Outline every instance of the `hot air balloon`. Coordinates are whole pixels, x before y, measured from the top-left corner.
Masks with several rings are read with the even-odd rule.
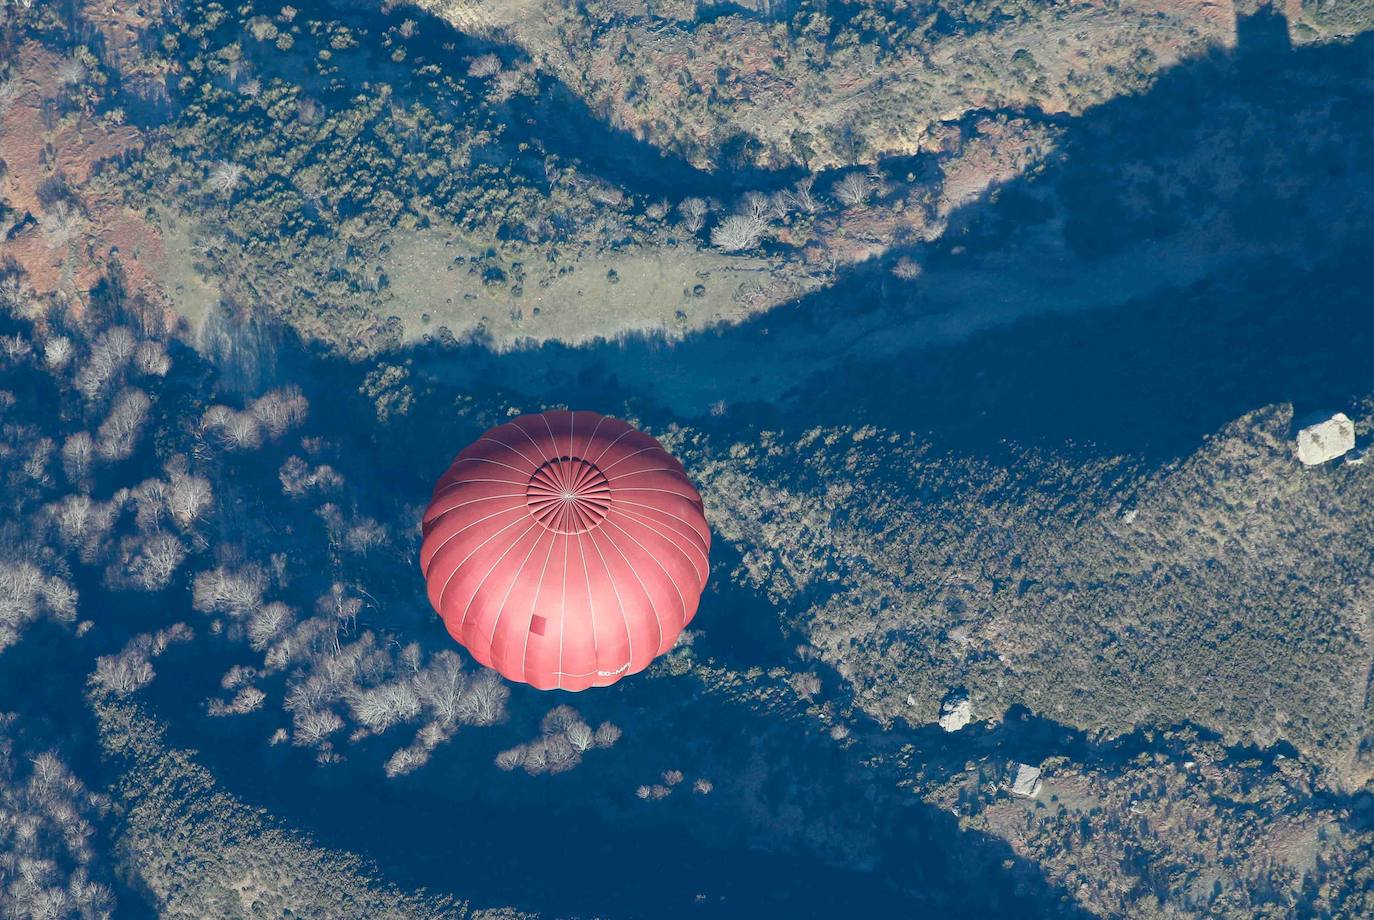
[[[673,646],[683,628],[693,619],[708,576],[710,537],[700,496],[681,466],[655,439],[618,420],[590,412],[555,411],[521,416],[490,430],[461,452],[437,484],[424,518],[420,561],[430,600],[451,635],[481,663],[509,678],[543,689],[577,690],[608,685],[640,671]]]

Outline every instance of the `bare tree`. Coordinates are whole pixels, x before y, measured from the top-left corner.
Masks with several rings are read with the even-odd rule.
[[[34,350],[28,339],[21,335],[16,334],[8,336],[0,336],[0,354],[9,364],[18,364],[28,360]]]
[[[785,221],[791,212],[793,202],[789,192],[779,190],[769,196],[767,210],[765,214],[766,219],[770,221]]]
[[[257,651],[263,651],[289,628],[294,621],[294,614],[286,604],[279,602],[273,602],[266,605],[251,617],[247,630],[251,647]]]
[[[464,711],[462,700],[467,687],[467,679],[462,670],[462,659],[452,651],[442,650],[433,657],[428,665],[416,678],[416,687],[425,705],[443,725],[450,725],[459,721]]]
[[[86,80],[88,73],[85,63],[78,57],[73,57],[63,60],[57,69],[57,77],[63,84],[71,86],[79,85]]]
[[[567,727],[565,736],[574,749],[580,753],[588,750],[595,745],[595,738],[593,730],[585,722],[579,721]]]
[[[297,456],[292,456],[285,461],[279,473],[279,478],[282,484],[283,493],[290,496],[302,496],[312,489],[324,492],[336,489],[343,485],[343,478],[330,466],[323,464],[317,466],[312,470],[304,460]]]
[[[0,651],[17,642],[23,629],[41,614],[41,592],[43,584],[43,573],[33,563],[22,562],[18,563],[0,563]]]
[[[414,689],[407,682],[394,682],[354,693],[348,701],[356,719],[372,733],[382,733],[394,725],[415,718],[421,711],[420,700]]]
[[[86,494],[66,496],[60,503],[48,507],[49,513],[57,524],[59,536],[68,548],[82,550],[84,554],[91,554],[106,538],[113,526],[121,505],[114,501],[102,503],[94,501]]]
[[[248,566],[232,571],[222,566],[215,569],[202,572],[195,577],[193,585],[192,608],[209,613],[228,613],[234,616],[245,616],[255,612],[262,607],[262,594],[266,586],[266,580],[261,570],[253,566]]]
[[[765,223],[771,206],[768,196],[756,190],[752,190],[744,193],[738,211],[739,213],[746,214],[756,219],[761,223]]]
[[[329,593],[317,599],[316,606],[319,612],[331,615],[339,626],[346,626],[356,631],[357,617],[362,608],[362,599],[349,594],[345,585],[340,582],[335,582],[331,585]]]
[[[502,70],[501,59],[494,54],[488,53],[475,58],[470,62],[467,73],[471,77],[484,79],[495,75]]]
[[[210,189],[218,194],[231,195],[241,182],[245,174],[245,168],[240,164],[227,161],[220,161],[211,170],[208,181]]]
[[[41,437],[33,442],[23,465],[23,470],[26,476],[44,485],[51,484],[52,480],[48,473],[48,469],[55,447],[55,443],[51,438]]]
[[[63,622],[71,622],[76,620],[78,596],[77,591],[61,578],[54,576],[45,580],[40,591],[44,606],[52,617]]]
[[[139,435],[152,402],[145,392],[134,388],[127,388],[117,395],[106,418],[97,431],[96,452],[106,461],[117,461],[125,459],[132,455]]]
[[[699,232],[704,225],[706,216],[710,210],[706,201],[698,197],[690,197],[679,203],[678,208],[685,229],[692,234]]]
[[[541,721],[541,729],[546,734],[556,734],[564,732],[570,726],[581,721],[581,717],[577,710],[568,704],[560,704],[549,711]]]
[[[518,745],[500,752],[496,755],[495,763],[502,771],[511,771],[523,765],[526,753],[525,745]]]
[[[343,720],[334,712],[327,710],[311,710],[296,714],[293,720],[293,742],[302,746],[317,745],[327,740],[329,736],[343,727]]]
[[[423,765],[428,759],[429,754],[424,748],[411,746],[399,749],[393,753],[384,766],[385,776],[391,778],[411,772]]]
[[[896,277],[903,280],[914,280],[922,275],[922,269],[919,263],[908,257],[902,257],[895,264],[892,269],[892,274]]]
[[[832,186],[832,193],[839,202],[846,207],[855,207],[864,203],[872,192],[872,186],[868,177],[857,171],[847,173]]]
[[[761,216],[750,213],[737,213],[724,218],[711,232],[711,241],[714,246],[727,252],[737,252],[755,248],[759,243],[766,226]]]
[[[546,736],[542,741],[545,753],[545,760],[546,770],[551,773],[560,773],[574,768],[580,761],[580,755],[573,747],[563,734]]]
[[[151,682],[155,675],[151,664],[143,653],[136,650],[127,649],[118,655],[99,657],[94,678],[109,690],[121,695],[126,695],[134,692]]]
[[[821,206],[813,193],[813,188],[815,180],[815,176],[807,176],[798,181],[788,194],[792,202],[798,209],[807,213],[813,213]]]
[[[249,410],[253,415],[266,429],[270,437],[278,438],[288,430],[303,423],[308,414],[309,403],[298,387],[288,386],[270,391],[253,402]]]
[[[544,772],[547,766],[547,748],[542,738],[524,747],[524,755],[520,763],[528,774],[535,775]]]
[[[135,519],[140,530],[153,531],[160,528],[164,517],[168,512],[167,500],[169,485],[165,480],[154,478],[145,481],[130,492],[135,506]]]
[[[164,377],[170,369],[171,362],[162,343],[154,341],[144,341],[138,346],[133,359],[134,365],[141,373],[152,376]]]
[[[144,539],[140,548],[130,565],[130,574],[138,587],[148,591],[161,590],[166,587],[187,555],[186,547],[173,535],[163,532],[155,532]]]
[[[463,721],[475,725],[492,725],[505,718],[509,689],[495,672],[488,670],[482,670],[472,680],[459,702],[459,710]]]
[[[257,687],[249,686],[241,689],[223,710],[224,714],[246,714],[260,709],[266,699],[266,694]]]
[[[43,359],[46,366],[54,371],[63,369],[68,365],[72,357],[73,350],[71,340],[64,336],[55,336],[45,341]]]
[[[210,506],[213,500],[210,482],[205,478],[175,471],[171,476],[167,493],[167,507],[176,523],[184,530],[191,528],[203,515]]]
[[[597,747],[604,748],[608,748],[614,745],[620,738],[622,734],[621,729],[608,721],[600,724],[596,730],[595,735],[595,742]]]
[[[75,386],[89,400],[93,401],[102,395],[106,389],[125,368],[135,353],[137,342],[132,332],[125,327],[119,326],[110,329],[100,335],[92,345],[90,355],[75,380]]]
[[[231,412],[218,428],[221,443],[232,449],[241,450],[254,449],[262,444],[262,428],[256,417],[248,412]]]
[[[90,434],[82,430],[71,435],[65,440],[61,452],[62,466],[69,480],[74,483],[82,482],[89,476],[95,452],[95,444]]]
[[[809,700],[821,691],[821,682],[819,676],[813,673],[806,672],[792,675],[790,682],[795,691],[801,698]]]
[[[365,557],[369,552],[385,544],[390,536],[386,526],[368,517],[363,517],[356,520],[349,528],[345,536],[345,544],[351,552]]]

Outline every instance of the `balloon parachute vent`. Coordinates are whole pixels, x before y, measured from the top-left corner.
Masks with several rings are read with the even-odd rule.
[[[547,529],[562,534],[580,534],[596,529],[605,519],[611,507],[611,489],[606,476],[595,463],[579,457],[560,456],[544,462],[531,476],[526,491],[526,500],[532,516]]]

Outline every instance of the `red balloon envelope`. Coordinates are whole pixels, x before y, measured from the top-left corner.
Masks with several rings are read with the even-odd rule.
[[[452,636],[480,661],[508,678],[545,689],[579,690],[613,683],[644,668],[670,648],[695,613],[708,576],[710,536],[699,495],[680,465],[656,440],[621,421],[590,412],[554,411],[522,416],[489,431],[462,452],[438,482],[423,521],[421,561],[430,600]]]

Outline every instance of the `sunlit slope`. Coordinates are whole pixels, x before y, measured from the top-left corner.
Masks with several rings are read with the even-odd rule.
[[[823,657],[852,683],[858,703],[878,718],[934,721],[945,693],[963,686],[972,693],[975,714],[995,718],[1014,703],[1070,725],[1117,734],[1148,725],[1195,724],[1218,732],[1230,743],[1290,743],[1356,787],[1369,778],[1367,689],[1374,645],[1369,626],[1374,580],[1366,560],[1374,538],[1374,479],[1362,465],[1304,470],[1293,456],[1288,407],[1253,412],[1218,432],[1183,462],[1142,475],[1128,458],[1096,460],[1017,450],[1004,462],[948,452],[913,437],[873,428],[815,430],[791,441],[773,438],[701,460],[703,494],[716,529],[745,550],[740,576],[793,609],[794,622]]]
[[[1011,109],[1077,113],[1094,104],[1145,87],[1154,74],[1187,58],[1235,43],[1235,12],[1230,2],[1143,0],[1065,4],[927,2],[905,8],[875,1],[843,9],[812,2],[771,5],[771,17],[736,7],[693,3],[598,2],[578,5],[546,0],[417,0],[417,5],[474,34],[511,40],[575,91],[612,124],[706,168],[750,163],[775,167],[796,164],[819,170],[928,150],[934,126],[979,110]]]

